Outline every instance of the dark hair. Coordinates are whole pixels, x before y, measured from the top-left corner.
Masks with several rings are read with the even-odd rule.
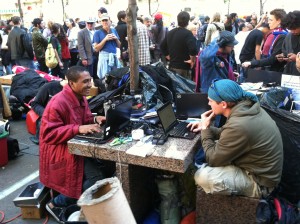
[[[291,30],[295,29],[300,28],[300,11],[296,10],[292,12],[290,12],[285,16],[281,22],[282,27],[287,28]]]
[[[7,25],[4,29],[4,33],[6,34],[10,33],[9,32],[7,32],[12,30],[12,25]]]
[[[12,19],[13,24],[16,25],[20,24],[21,20],[22,19],[18,16],[13,16]]]
[[[237,13],[231,13],[230,15],[231,19],[235,19],[235,18],[237,15]]]
[[[32,23],[32,24],[36,27],[41,24],[42,20],[39,18],[35,18]]]
[[[137,19],[138,20],[143,24],[143,18],[140,16],[138,16]]]
[[[67,38],[67,36],[65,31],[62,25],[60,24],[58,24],[60,29],[60,32],[59,32],[57,37],[59,41],[62,40],[68,39]]]
[[[208,17],[207,15],[204,19],[205,22],[209,21],[210,19],[209,15]]]
[[[184,27],[188,26],[190,17],[189,13],[185,11],[181,11],[177,16],[177,18],[178,26],[183,27]]]
[[[69,19],[69,20],[72,25],[73,28],[74,26],[75,28],[76,24],[72,18]]]
[[[81,73],[85,71],[87,71],[86,67],[80,66],[74,66],[70,67],[67,71],[65,75],[68,80],[70,81],[77,82],[77,81],[79,78]]]
[[[54,23],[51,28],[51,33],[53,34],[57,34],[59,32],[59,28],[61,28],[61,25],[57,23]]]
[[[240,30],[238,31],[242,31],[244,27],[246,27],[245,23],[241,23],[243,24],[240,24],[238,29]]]
[[[271,11],[270,14],[271,15],[273,15],[276,19],[276,20],[280,19],[281,21],[286,15],[286,13],[284,9],[275,9]]]
[[[98,10],[101,14],[106,13],[108,13],[106,8],[102,7],[101,6],[99,10]]]
[[[264,22],[264,23],[261,24],[261,27],[270,29],[269,24]]]
[[[121,19],[125,19],[126,15],[126,13],[123,9],[122,11],[119,11],[117,15],[118,20],[121,21]]]

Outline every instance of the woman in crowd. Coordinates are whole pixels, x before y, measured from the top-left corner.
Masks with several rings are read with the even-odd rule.
[[[60,41],[61,49],[61,56],[63,64],[63,68],[61,72],[63,76],[64,76],[66,72],[70,66],[70,62],[71,56],[70,51],[68,45],[69,45],[69,41],[67,36],[64,30],[62,25],[60,25],[60,31],[58,37],[59,43]]]
[[[78,32],[80,31],[73,19],[69,18],[71,19],[67,19],[65,22],[68,28],[67,33],[68,38],[69,42],[69,49],[71,57],[71,59],[70,66],[74,66],[77,64],[78,60],[78,46],[77,42]]]

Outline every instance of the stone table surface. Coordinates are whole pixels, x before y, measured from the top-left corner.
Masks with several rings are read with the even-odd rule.
[[[122,144],[117,146],[110,146],[109,143],[103,144],[90,143],[88,142],[79,140],[74,138],[68,141],[69,152],[73,154],[89,157],[93,157],[117,162],[119,163],[135,165],[147,167],[180,173],[184,173],[188,167],[193,161],[193,158],[196,151],[200,144],[200,135],[196,135],[196,137],[192,140],[177,138],[168,138],[168,141],[163,145],[156,145],[155,150],[152,155],[146,157],[142,157],[126,153],[126,149],[127,150],[132,146],[138,142],[136,141],[130,142],[126,144]]]

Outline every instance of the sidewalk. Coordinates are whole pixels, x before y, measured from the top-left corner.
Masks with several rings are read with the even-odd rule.
[[[4,212],[6,221],[22,213],[20,207],[15,207],[13,200],[25,189],[28,184],[34,183],[39,181],[38,173],[39,167],[39,147],[30,141],[29,138],[31,136],[27,131],[25,119],[18,121],[10,121],[10,137],[17,139],[19,143],[20,151],[19,156],[15,159],[8,162],[8,164],[0,169],[0,211]],[[32,219],[22,219],[22,217],[19,217],[14,220],[8,223],[29,224],[38,224],[45,222],[46,218],[36,220]],[[52,224],[57,223],[50,215],[47,224]],[[3,216],[0,213],[0,222]]]

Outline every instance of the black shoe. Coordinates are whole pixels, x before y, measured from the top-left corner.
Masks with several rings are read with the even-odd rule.
[[[63,207],[55,207],[51,201],[50,202],[46,204],[46,209],[49,213],[50,214],[53,216],[58,223],[64,224],[63,220],[62,222],[62,218],[65,208]]]
[[[34,136],[29,137],[29,139],[34,143],[38,145],[39,145],[39,140]]]

